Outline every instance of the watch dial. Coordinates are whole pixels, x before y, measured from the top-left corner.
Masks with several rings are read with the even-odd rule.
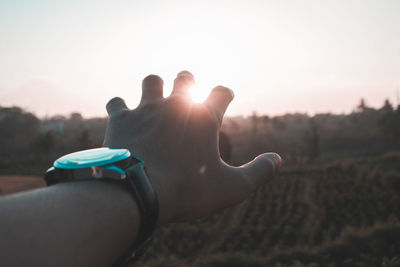
[[[54,162],[54,167],[62,169],[76,169],[107,165],[118,162],[127,158],[131,156],[130,150],[126,149],[116,149],[104,147],[103,148],[99,148],[80,151],[65,155],[61,157]]]

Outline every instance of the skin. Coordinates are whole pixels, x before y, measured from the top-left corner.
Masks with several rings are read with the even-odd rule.
[[[132,153],[144,159],[147,172],[153,186],[159,197],[160,211],[158,227],[169,223],[203,217],[223,208],[239,203],[260,186],[274,176],[281,163],[281,158],[275,153],[262,154],[252,161],[240,167],[229,166],[220,159],[218,148],[218,132],[226,109],[233,98],[233,93],[230,89],[220,86],[213,89],[203,104],[193,103],[188,96],[188,89],[194,82],[193,75],[185,71],[179,73],[174,83],[173,91],[169,97],[163,98],[163,81],[159,76],[151,75],[145,78],[142,85],[143,90],[141,102],[137,108],[129,110],[121,98],[112,98],[108,104],[109,122],[104,142],[105,146],[129,149]],[[139,227],[140,220],[138,208],[129,190],[118,182],[112,181],[87,181],[63,183],[44,188],[7,196],[0,198],[0,266],[111,266],[133,242]]]
[[[99,181],[84,181],[86,182],[64,183],[44,188],[6,196],[0,198],[0,266],[110,266],[130,245],[135,238],[139,225],[139,212],[135,202],[130,192],[119,184]]]
[[[190,100],[188,90],[195,82],[193,75],[189,72],[183,71],[176,76],[171,96],[163,98],[163,81],[159,76],[151,75],[144,79],[142,85],[142,97],[139,106],[132,110],[128,109],[123,99],[119,98],[112,98],[106,106],[110,117],[104,145],[110,147],[127,148],[134,154],[144,159],[150,179],[159,197],[160,203],[160,216],[159,225],[177,221],[188,220],[205,216],[223,208],[239,203],[266,181],[273,177],[281,163],[281,158],[275,153],[267,153],[259,156],[251,162],[240,167],[233,167],[226,164],[220,157],[218,149],[218,134],[224,114],[235,94],[229,89],[220,85],[214,88],[204,103],[198,104]]]

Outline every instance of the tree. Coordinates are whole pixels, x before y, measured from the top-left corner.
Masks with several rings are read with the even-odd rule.
[[[39,133],[39,128],[40,120],[30,113],[25,111],[18,107],[9,107],[11,108],[0,107],[0,146],[2,149],[2,154],[5,151],[15,152],[21,149],[24,150],[26,146],[30,145],[35,136]]]
[[[305,133],[303,137],[304,142],[305,146],[305,151],[308,163],[313,161],[319,156],[320,152],[320,141],[318,129],[318,125],[316,123],[313,119],[310,119],[309,126],[309,128]]]
[[[364,99],[365,98],[361,98],[359,105],[357,107],[357,111],[359,112],[363,112],[368,109],[368,108]]]
[[[384,103],[380,110],[383,111],[388,112],[393,111],[393,106],[390,102],[389,99],[385,99]]]
[[[252,130],[253,134],[257,133],[259,121],[259,118],[256,111],[253,111],[251,118],[251,120]]]
[[[50,130],[41,134],[36,140],[34,146],[39,153],[40,155],[41,153],[45,162],[49,162],[52,154],[54,154],[56,145],[57,143],[56,137],[56,133],[54,131]]]
[[[400,141],[400,111],[399,109],[397,110],[392,112],[388,112],[383,115],[378,124],[384,136],[389,138],[389,141],[396,141],[396,142]]]
[[[73,112],[75,113],[71,113],[70,116],[70,120],[78,122],[81,122],[83,120],[83,116],[79,113],[77,112]]]
[[[91,136],[89,132],[85,127],[81,132],[79,136],[77,141],[78,141],[79,150],[89,149],[91,142]]]

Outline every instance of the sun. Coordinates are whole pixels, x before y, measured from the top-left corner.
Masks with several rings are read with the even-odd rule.
[[[189,88],[189,93],[193,101],[197,103],[201,103],[206,99],[209,94],[211,89],[200,85],[199,84],[195,84]]]

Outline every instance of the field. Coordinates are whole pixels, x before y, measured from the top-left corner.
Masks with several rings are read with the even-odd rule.
[[[209,218],[192,223],[184,223],[171,225],[158,231],[148,252],[137,266],[361,266],[400,266],[400,239],[400,153],[391,153],[379,157],[340,161],[326,165],[316,166],[307,169],[283,170],[279,176],[269,182],[251,197],[239,206],[227,209]]]
[[[4,195],[17,192],[43,187],[45,186],[45,183],[42,177],[38,176],[20,175],[0,175],[0,195]]]

